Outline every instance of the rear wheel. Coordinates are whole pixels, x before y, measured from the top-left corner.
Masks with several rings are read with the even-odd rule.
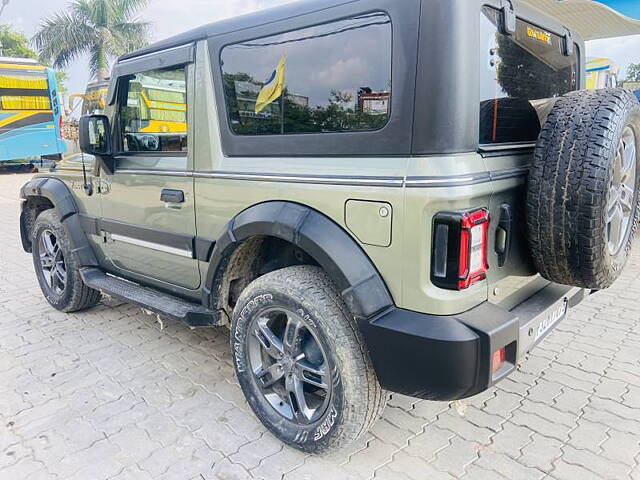
[[[63,312],[73,312],[89,308],[99,303],[101,293],[86,286],[83,282],[78,270],[77,263],[72,251],[67,231],[60,221],[54,209],[43,211],[37,218],[33,228],[32,249],[32,257],[37,278],[44,296],[53,307]]]
[[[325,273],[317,267],[299,266],[286,268],[263,276],[249,285],[241,295],[233,314],[231,341],[238,380],[251,407],[264,425],[282,441],[304,451],[317,453],[337,449],[361,436],[380,415],[386,401],[386,397],[378,382],[354,321]]]

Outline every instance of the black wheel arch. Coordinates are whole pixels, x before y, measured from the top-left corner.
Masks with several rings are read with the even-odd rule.
[[[90,245],[82,226],[78,207],[73,194],[65,183],[61,179],[46,177],[38,177],[28,182],[21,188],[20,195],[23,200],[21,208],[20,227],[22,244],[25,251],[29,253],[32,251],[31,238],[31,227],[40,211],[50,208],[54,208],[61,222],[69,233],[69,237],[73,248],[73,252],[77,259],[79,267],[92,266],[99,266],[94,252]]]
[[[233,254],[245,241],[258,237],[276,238],[294,245],[312,258],[329,276],[337,288],[351,313],[356,317],[365,319],[394,306],[394,301],[382,277],[368,256],[351,236],[340,226],[328,217],[314,209],[297,203],[284,201],[273,201],[255,205],[241,212],[227,224],[225,231],[217,240],[211,254],[203,295],[204,304],[213,306],[218,305],[221,282]]]

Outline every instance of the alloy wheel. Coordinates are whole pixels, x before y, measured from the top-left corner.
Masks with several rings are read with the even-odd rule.
[[[56,236],[52,231],[47,229],[42,232],[39,242],[39,253],[41,269],[45,280],[49,288],[58,295],[62,294],[66,286],[67,278],[67,274],[65,261],[63,253]]]
[[[316,421],[323,416],[328,406],[332,392],[332,383],[326,355],[319,341],[310,329],[310,320],[306,320],[296,313],[284,308],[271,308],[257,317],[250,326],[248,338],[248,355],[254,379],[267,402],[281,415],[292,422],[305,425]]]
[[[617,255],[625,245],[630,227],[634,217],[634,204],[636,184],[637,160],[636,135],[631,127],[626,127],[621,138],[616,154],[612,179],[609,191],[609,199],[606,209],[606,224],[608,252],[612,255]]]

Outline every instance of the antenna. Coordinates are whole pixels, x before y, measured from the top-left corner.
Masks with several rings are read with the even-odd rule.
[[[87,179],[86,167],[85,163],[84,152],[81,152],[82,167],[83,177],[83,187],[85,192],[88,196],[92,196],[93,192],[93,184],[88,182]]]

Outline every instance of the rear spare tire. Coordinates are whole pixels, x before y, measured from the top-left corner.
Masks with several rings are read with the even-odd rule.
[[[638,153],[640,149],[640,104],[632,93],[621,89],[572,92],[558,99],[541,131],[529,177],[527,200],[527,221],[532,256],[541,275],[554,282],[594,289],[608,288],[617,279],[626,263],[638,222],[639,182]]]

